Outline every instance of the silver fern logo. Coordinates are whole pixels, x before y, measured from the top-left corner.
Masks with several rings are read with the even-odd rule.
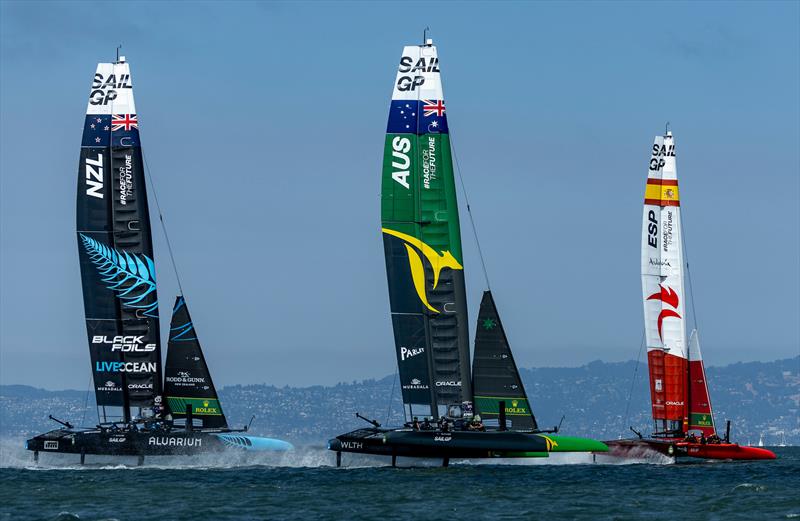
[[[115,292],[117,296],[125,307],[136,310],[137,314],[149,317],[158,318],[158,302],[147,303],[145,300],[151,293],[155,294],[156,288],[155,268],[153,260],[143,254],[133,254],[112,248],[94,239],[83,234],[79,234],[90,260],[94,264],[107,288]]]

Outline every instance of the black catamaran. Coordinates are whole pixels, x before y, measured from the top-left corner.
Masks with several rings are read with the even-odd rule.
[[[329,441],[329,449],[335,451],[340,465],[342,451],[392,456],[393,465],[397,456],[442,458],[446,465],[450,458],[518,457],[545,457],[552,451],[605,451],[607,446],[594,440],[551,435],[558,430],[540,431],[529,404],[491,293],[486,291],[481,305],[475,349],[475,366],[471,369],[466,294],[457,201],[446,112],[442,91],[437,50],[430,39],[420,46],[406,46],[400,61],[390,108],[383,163],[381,217],[393,328],[405,417],[414,419],[398,429],[382,428],[378,422],[368,420],[372,426],[344,434]]]
[[[93,428],[75,428],[68,422],[60,422],[64,427],[36,436],[25,443],[38,460],[39,451],[81,454],[82,463],[86,454],[137,455],[141,461],[145,455],[195,454],[235,447],[250,450],[287,450],[292,446],[284,441],[245,435],[246,429],[229,429],[183,296],[176,299],[169,335],[167,362],[162,372],[159,312],[151,231],[137,113],[135,109],[130,68],[123,56],[114,63],[98,63],[89,97],[79,163],[77,205],[77,232],[85,315],[99,423]]]

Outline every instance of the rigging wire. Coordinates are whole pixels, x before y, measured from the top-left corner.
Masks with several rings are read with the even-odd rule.
[[[484,257],[478,236],[474,218],[471,209],[463,176],[461,170],[455,146],[455,141],[451,130],[449,134],[452,153],[456,167],[456,169],[462,190],[473,234],[476,244],[486,284],[487,289],[491,291],[489,279]]]
[[[83,410],[83,415],[81,421],[81,425],[84,425],[85,420],[89,394],[91,390],[93,382],[93,375],[90,369],[89,376],[89,384],[85,396]],[[99,410],[98,412],[98,424],[99,422]]]
[[[157,194],[156,188],[154,183],[144,150],[142,148],[142,154],[145,166],[145,171],[151,188],[158,213],[161,226],[166,242],[171,262],[179,289],[180,296],[184,295],[181,282],[169,237]]]
[[[646,331],[643,329],[638,353],[630,388],[627,399],[622,429],[623,435],[625,432],[625,424],[628,424],[629,416],[630,405],[635,384],[637,380],[638,370],[640,363],[641,356],[645,342]]]
[[[398,376],[398,371],[396,371],[393,378],[392,382],[392,386],[389,403],[387,410],[386,420],[385,424],[388,425],[389,423],[391,412],[395,387]]]
[[[695,331],[699,331],[699,327],[697,318],[693,287],[689,263],[688,250],[686,246],[686,239],[684,230],[686,226],[681,226],[681,239],[684,255],[684,261],[686,269],[686,278],[687,280],[691,304],[692,318]],[[682,214],[682,221],[685,216],[685,210],[681,212]]]

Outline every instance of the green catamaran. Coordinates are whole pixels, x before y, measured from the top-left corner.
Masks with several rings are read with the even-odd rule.
[[[329,442],[329,448],[336,452],[339,465],[342,451],[392,456],[394,465],[397,456],[442,458],[446,465],[450,458],[523,457],[546,457],[552,451],[604,451],[608,448],[599,441],[552,435],[558,430],[540,431],[529,404],[491,293],[484,293],[476,339],[474,369],[470,365],[469,328],[459,220],[448,125],[442,90],[437,50],[430,39],[420,46],[405,46],[399,65],[390,108],[384,151],[381,200],[381,221],[392,319],[405,417],[415,419],[399,429],[388,429],[371,420],[372,426],[338,436]]]

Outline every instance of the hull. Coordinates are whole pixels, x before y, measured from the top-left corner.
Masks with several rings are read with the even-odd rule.
[[[218,452],[233,448],[250,451],[284,451],[292,449],[292,445],[282,440],[245,435],[241,432],[233,431],[218,431],[214,432],[177,430],[143,431],[129,431],[105,429],[58,429],[34,437],[26,441],[26,449],[37,453],[42,452],[105,455],[131,456],[190,455]]]
[[[432,458],[467,458],[471,459],[488,458],[547,457],[550,452],[587,451],[605,452],[609,449],[601,442],[579,438],[553,436],[528,432],[508,431],[455,431],[451,432],[431,431],[419,431],[408,429],[395,429],[365,428],[341,435],[329,441],[328,447],[331,451],[393,456]]]
[[[640,458],[645,457],[653,451],[667,456],[678,458],[689,457],[703,459],[730,460],[764,460],[775,459],[776,455],[772,452],[762,448],[743,446],[733,443],[718,443],[714,444],[692,443],[677,439],[629,439],[627,440],[614,440],[605,442],[609,450],[607,455],[622,458]]]

